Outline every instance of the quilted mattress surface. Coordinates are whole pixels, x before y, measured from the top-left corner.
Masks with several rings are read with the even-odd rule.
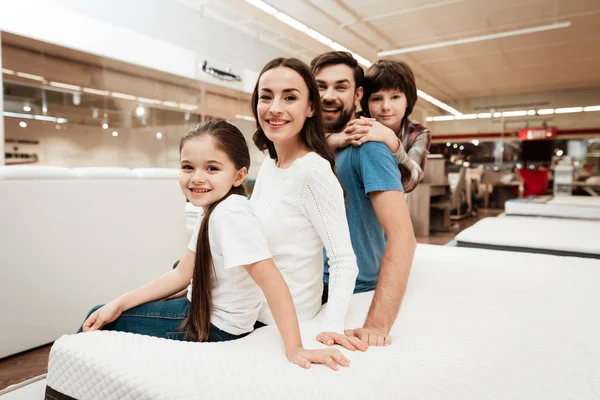
[[[596,199],[591,197],[570,197],[566,199],[556,198],[548,201],[516,200],[510,200],[505,203],[505,209],[506,215],[510,216],[514,215],[547,217],[579,219],[600,220],[600,199]]]
[[[371,348],[365,353],[348,353],[352,365],[336,373],[320,365],[304,370],[288,362],[283,353],[282,344],[274,327],[261,328],[245,338],[234,342],[208,344],[180,342],[116,332],[96,332],[61,337],[54,345],[50,355],[47,385],[55,390],[79,400],[96,399],[439,399],[600,399],[600,289],[600,261],[594,260],[438,246],[419,245],[402,307],[392,330],[393,344],[384,348]],[[373,292],[354,296],[346,325],[355,327],[365,319]],[[318,344],[313,341],[318,318],[302,326],[305,345],[316,348]]]
[[[507,248],[514,247],[593,255],[600,255],[600,221],[575,220],[565,219],[513,216],[501,218],[485,218],[459,233],[456,237],[457,244],[475,244],[496,246]]]

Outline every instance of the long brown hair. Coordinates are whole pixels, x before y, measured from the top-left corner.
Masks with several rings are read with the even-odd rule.
[[[257,109],[259,97],[259,83],[260,79],[264,73],[272,69],[280,67],[284,67],[292,69],[302,77],[309,90],[309,101],[312,105],[314,109],[314,115],[306,119],[299,135],[299,141],[310,150],[318,154],[329,162],[333,171],[335,172],[335,158],[333,150],[327,145],[323,125],[320,95],[316,81],[309,68],[305,63],[295,58],[276,58],[265,65],[258,78],[252,95],[251,102],[252,112],[256,122],[256,130],[253,136],[254,143],[261,150],[268,150],[270,157],[276,160],[277,156],[274,143],[268,139],[259,122],[259,117]]]
[[[202,220],[199,230],[193,276],[191,302],[189,316],[182,322],[182,328],[186,328],[186,340],[203,342],[208,340],[210,329],[212,309],[212,294],[214,275],[214,265],[210,247],[209,230],[209,219],[216,206],[232,194],[247,195],[243,184],[237,187],[233,186],[224,197],[209,206]],[[187,141],[192,139],[209,135],[215,140],[217,148],[225,152],[238,170],[244,167],[250,168],[250,158],[249,151],[244,137],[237,127],[225,121],[208,121],[195,126],[182,137],[179,148],[180,152]]]

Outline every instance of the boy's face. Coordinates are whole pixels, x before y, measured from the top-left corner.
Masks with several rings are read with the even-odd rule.
[[[372,93],[368,100],[368,105],[370,116],[374,118],[379,122],[392,130],[397,134],[399,134],[402,121],[406,112],[407,104],[406,95],[397,89],[386,89]]]
[[[351,119],[355,118],[356,107],[360,102],[363,91],[362,87],[356,88],[356,84],[354,80],[354,73],[351,67],[344,64],[335,64],[333,65],[327,65],[317,70],[315,76],[318,86],[322,103],[323,119],[324,125],[327,132],[338,132],[342,130]]]

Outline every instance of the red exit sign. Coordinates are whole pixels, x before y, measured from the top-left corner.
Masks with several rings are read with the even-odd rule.
[[[518,130],[518,138],[522,140],[533,140],[552,139],[557,137],[557,128],[526,128]]]

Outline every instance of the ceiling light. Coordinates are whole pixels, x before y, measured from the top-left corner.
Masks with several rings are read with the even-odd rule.
[[[163,101],[160,103],[164,106],[176,108],[180,107],[179,106],[179,104],[171,101]]]
[[[3,68],[2,69],[2,73],[12,75],[16,74],[15,73],[15,71]]]
[[[24,105],[23,110],[26,112],[31,112],[32,109],[31,106],[27,105]]]
[[[583,108],[584,113],[585,112],[600,111],[600,105],[596,106],[588,106]]]
[[[130,100],[134,100],[137,98],[134,96],[130,95],[116,92],[112,92],[111,95],[113,97],[121,99]]]
[[[459,148],[459,150],[464,150],[464,146],[462,144]]]
[[[426,121],[430,122],[433,121],[433,117],[428,117],[427,116]]]
[[[357,60],[358,63],[366,67],[367,68],[369,68],[372,64],[370,61],[363,57],[355,53],[352,53],[353,57]]]
[[[27,73],[17,72],[16,74],[17,76],[25,78],[43,82],[45,81],[44,77]]]
[[[476,139],[474,139],[470,142],[475,146],[478,146],[480,143],[480,141]]]
[[[82,91],[85,93],[95,94],[98,95],[107,96],[109,95],[109,91],[95,89],[83,87]]]
[[[527,115],[531,116],[536,115],[536,111],[534,110],[528,110],[527,113]]]
[[[494,118],[497,118],[502,116],[502,113],[500,112],[494,112],[493,115]]]
[[[481,119],[485,119],[493,117],[491,113],[479,113],[478,115],[477,113],[477,118]]]
[[[301,32],[306,32],[308,29],[308,27],[300,22],[291,17],[284,13],[280,12],[275,15],[277,19],[298,30]]]
[[[538,116],[539,115],[549,115],[554,114],[554,109],[541,109],[537,111]]]
[[[562,156],[564,153],[564,151],[559,149],[559,150],[556,151],[556,155],[558,156]]]
[[[277,14],[277,10],[275,8],[260,0],[245,0],[249,3],[260,9],[268,14],[273,15]]]
[[[570,107],[568,108],[557,108],[553,111],[557,114],[570,113],[574,113],[581,112],[583,111],[583,107]]]
[[[333,50],[338,51],[348,52],[352,53],[350,50],[336,42],[334,42],[329,45]]]
[[[102,128],[106,130],[106,128],[107,130],[109,126],[108,123],[103,123],[102,126]]]
[[[193,111],[199,108],[197,107],[199,106],[192,104],[181,103],[180,102],[179,107],[185,110],[192,111]]]
[[[137,97],[137,100],[144,103],[151,104],[160,104],[161,102],[160,100],[154,99],[145,98],[141,97]]]
[[[60,124],[61,123],[66,123],[69,121],[65,118],[58,118],[57,117],[56,122]]]
[[[448,147],[452,146],[451,145],[451,142],[447,142],[446,145]]]
[[[318,41],[328,46],[333,43],[333,41],[327,37],[316,31],[312,29],[308,29],[305,33],[309,36]]]
[[[455,149],[459,148],[458,147],[458,144],[454,144],[453,147]]]
[[[446,104],[422,91],[418,89],[417,90],[417,95],[427,101],[452,114],[456,116],[463,115],[459,111]]]
[[[27,123],[23,121],[21,121],[20,123],[19,121],[19,126],[23,128],[26,128],[27,127]]]
[[[79,91],[81,90],[81,87],[76,85],[74,85],[58,82],[51,81],[49,84],[54,87],[66,89],[70,90]]]
[[[384,51],[377,54],[380,57],[433,49],[463,44],[496,39],[544,31],[569,27],[572,23],[569,21],[559,23],[509,31],[485,35],[448,41],[399,49]]]
[[[448,121],[453,120],[457,117],[453,116],[437,116],[432,118],[434,119],[432,120],[437,121]]]
[[[138,117],[140,117],[144,115],[145,113],[145,109],[143,105],[139,104],[136,109],[135,112]]]
[[[527,111],[521,110],[519,111],[510,111],[504,112],[503,111],[502,116],[507,117],[526,116],[527,115]]]
[[[113,137],[117,137],[119,135],[117,131],[113,131],[112,134]]]
[[[468,120],[475,119],[477,118],[477,114],[464,114],[462,115],[456,116],[456,120]]]
[[[163,138],[163,134],[161,132],[157,132],[156,135],[156,139],[158,140],[162,140]]]
[[[245,120],[254,122],[255,121],[254,117],[246,115],[236,114],[235,117],[237,119]]]

